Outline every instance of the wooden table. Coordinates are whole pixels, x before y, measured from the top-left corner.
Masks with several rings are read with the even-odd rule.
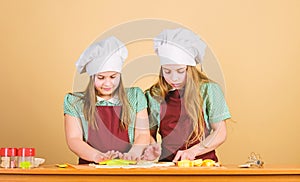
[[[262,168],[238,168],[237,165],[225,165],[221,167],[214,167],[210,168],[198,167],[183,168],[175,167],[136,168],[124,169],[121,168],[115,169],[97,169],[89,166],[81,165],[73,165],[67,168],[58,168],[53,165],[46,165],[38,168],[30,169],[6,169],[0,168],[0,182],[5,181],[28,181],[32,182],[41,181],[49,181],[53,182],[57,181],[64,182],[86,181],[84,182],[95,181],[121,181],[130,180],[130,182],[141,181],[146,182],[150,181],[153,182],[165,182],[170,181],[174,182],[179,181],[181,182],[186,181],[209,181],[218,182],[231,181],[229,182],[240,181],[244,182],[251,181],[258,181],[265,182],[270,181],[274,182],[281,181],[283,182],[296,181],[300,182],[300,165],[278,166],[270,165],[266,165]]]

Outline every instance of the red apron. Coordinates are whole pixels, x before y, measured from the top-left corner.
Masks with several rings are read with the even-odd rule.
[[[182,95],[183,95],[183,91],[174,90],[176,91],[170,91],[166,98],[166,102],[161,104],[160,110],[160,116],[161,120],[160,125],[159,132],[162,138],[162,153],[160,157],[159,161],[172,161],[174,158],[178,150],[185,150],[200,142],[198,141],[192,144],[189,144],[186,148],[186,143],[189,137],[193,130],[193,123],[189,118],[184,106]],[[218,161],[217,157],[214,150],[199,156],[196,156],[196,159],[211,159],[215,161]],[[205,125],[205,133],[207,133],[207,129]]]
[[[98,129],[93,129],[90,125],[88,128],[88,136],[87,143],[94,148],[104,153],[108,151],[113,150],[118,151],[122,153],[128,152],[131,147],[131,145],[129,141],[128,130],[121,129],[120,122],[121,106],[97,106],[97,110],[99,117],[96,122],[97,122]],[[87,164],[92,162],[84,160],[80,158],[79,160],[79,164]]]

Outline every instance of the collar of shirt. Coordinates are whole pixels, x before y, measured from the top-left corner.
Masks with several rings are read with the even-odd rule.
[[[97,97],[97,101],[96,106],[99,106],[104,104],[102,103],[106,103],[103,105],[119,105],[120,103],[120,101],[117,96],[115,96],[107,100],[103,99],[102,97],[96,96]]]

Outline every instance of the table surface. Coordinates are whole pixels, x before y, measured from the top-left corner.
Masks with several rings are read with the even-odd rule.
[[[252,167],[254,168],[239,168],[238,165],[224,165],[220,167],[179,167],[175,166],[167,167],[138,168],[96,168],[86,165],[70,165],[66,168],[59,168],[54,165],[44,165],[37,168],[31,169],[20,169],[16,168],[12,169],[8,169],[0,168],[0,175],[3,174],[54,174],[85,174],[87,175],[92,174],[105,175],[109,174],[112,175],[116,174],[121,175],[157,175],[155,174],[164,175],[221,175],[237,175],[235,174],[244,175],[282,175],[286,174],[293,175],[300,175],[300,164],[298,165],[265,165],[261,168]]]
[[[42,181],[61,182],[88,182],[109,181],[122,182],[126,181],[137,182],[143,181],[144,182],[151,182],[155,181],[160,182],[172,182],[176,181],[185,182],[183,181],[196,182],[202,181],[211,182],[242,182],[251,182],[255,181],[266,182],[300,182],[300,165],[266,165],[262,168],[238,168],[238,165],[224,165],[220,167],[187,167],[189,168],[175,166],[171,167],[136,168],[96,168],[86,165],[71,165],[67,168],[59,168],[54,165],[43,165],[38,168],[30,169],[8,169],[0,168],[0,182],[14,181],[19,182],[38,182]]]

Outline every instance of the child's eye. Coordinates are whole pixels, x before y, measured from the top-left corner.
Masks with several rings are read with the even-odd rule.
[[[164,70],[165,75],[166,74],[170,74],[172,72],[168,70]]]
[[[97,79],[102,80],[105,78],[101,76],[98,76]]]
[[[116,78],[116,75],[114,75],[110,77],[113,79]]]
[[[179,73],[185,73],[186,71],[186,69],[180,69],[176,71]]]

